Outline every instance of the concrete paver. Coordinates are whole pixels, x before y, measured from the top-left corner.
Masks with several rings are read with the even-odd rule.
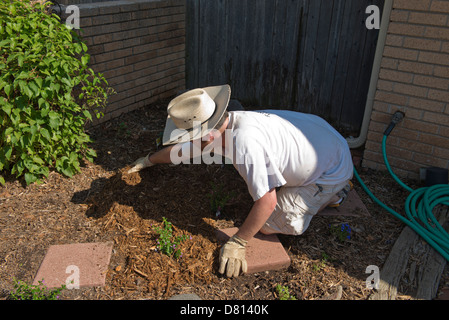
[[[254,273],[272,270],[277,270],[287,268],[291,262],[290,258],[276,235],[265,235],[258,233],[255,237],[248,242],[246,249],[246,257],[248,269],[247,273]],[[228,228],[226,229],[221,229],[216,231],[216,235],[219,242],[224,243],[233,235],[238,231],[238,228]]]
[[[43,260],[34,280],[33,284],[37,285],[43,279],[47,288],[57,288],[64,284],[73,288],[82,287],[104,286],[106,274],[111,256],[113,244],[111,241],[106,243],[87,243],[77,244],[55,245],[50,246]]]

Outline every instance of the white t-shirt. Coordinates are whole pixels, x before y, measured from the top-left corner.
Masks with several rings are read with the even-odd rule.
[[[273,188],[281,186],[301,186],[313,183],[325,185],[338,184],[352,178],[353,170],[353,165],[349,147],[345,139],[331,126],[324,120],[318,116],[285,110],[264,110],[260,111],[240,111],[230,112],[230,121],[228,127],[228,135],[233,135],[231,140],[227,135],[225,155],[232,159],[233,165],[246,182],[251,196],[255,202]]]

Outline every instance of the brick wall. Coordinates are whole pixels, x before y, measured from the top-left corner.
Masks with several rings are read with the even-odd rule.
[[[387,140],[387,156],[397,176],[419,179],[419,168],[433,166],[448,168],[449,162],[449,1],[425,0],[394,0],[392,12],[381,67],[367,141],[365,148],[363,165],[375,169],[384,169],[381,151],[381,143],[384,130],[390,122],[392,114],[398,110],[405,112],[405,118],[394,130]]]
[[[185,89],[185,0],[124,0],[122,1],[101,2],[77,5],[80,9],[80,26],[83,31],[82,35],[88,46],[91,57],[91,66],[94,71],[103,73],[111,86],[116,90],[117,94],[112,96],[105,111],[105,116],[99,121],[105,121],[125,113],[150,104],[156,101],[173,96],[178,92]]]

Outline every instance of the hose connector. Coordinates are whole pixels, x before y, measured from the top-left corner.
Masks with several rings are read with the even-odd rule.
[[[394,114],[390,123],[386,130],[385,129],[384,135],[387,136],[389,135],[396,125],[397,124],[401,122],[405,116],[405,114],[404,113],[400,111],[396,111]]]

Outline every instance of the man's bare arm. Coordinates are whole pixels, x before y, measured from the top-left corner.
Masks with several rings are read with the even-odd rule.
[[[171,146],[166,147],[156,152],[149,156],[149,159],[151,163],[156,164],[167,164],[172,163],[170,158],[170,154],[172,150],[175,145],[171,145]]]
[[[276,195],[276,191],[277,190],[273,189],[268,192],[261,198],[256,201],[255,202],[247,217],[237,233],[237,235],[247,241],[249,241],[264,225],[272,213],[275,208],[277,201]]]

